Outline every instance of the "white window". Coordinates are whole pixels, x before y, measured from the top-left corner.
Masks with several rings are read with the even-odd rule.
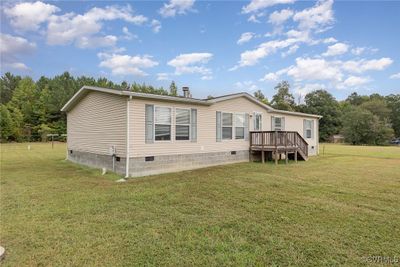
[[[231,113],[222,113],[222,139],[232,139],[233,123],[233,114]]]
[[[274,123],[273,122],[274,127],[273,131],[283,131],[284,129],[284,125],[283,127],[284,122],[284,118],[282,117],[273,117]]]
[[[312,138],[312,124],[313,124],[312,120],[305,120],[305,138]]]
[[[158,141],[167,141],[171,140],[171,108],[163,107],[155,107],[155,140]]]
[[[262,129],[262,114],[260,113],[254,113],[254,123],[253,127],[255,131],[261,131]]]
[[[176,112],[176,125],[175,127],[176,131],[175,136],[175,140],[190,140],[190,124],[191,120],[190,115],[190,110],[188,109],[178,109],[177,107]]]
[[[245,125],[245,115],[243,114],[235,114],[235,139],[244,139]]]

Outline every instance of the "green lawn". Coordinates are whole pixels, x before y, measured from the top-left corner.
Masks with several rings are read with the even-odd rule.
[[[115,182],[119,177],[112,174],[101,176],[100,171],[83,167],[65,161],[65,144],[56,144],[52,151],[50,144],[33,144],[29,152],[26,144],[6,144],[1,146],[1,221],[0,244],[6,248],[6,255],[3,266],[66,266],[100,266],[161,265],[174,266],[209,265],[213,266],[240,265],[307,266],[366,265],[365,257],[376,256],[400,257],[400,147],[356,147],[340,145],[325,145],[325,154],[297,164],[281,165],[254,163],[244,163],[134,179],[121,184]]]

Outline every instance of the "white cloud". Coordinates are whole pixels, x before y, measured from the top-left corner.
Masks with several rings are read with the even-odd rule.
[[[333,3],[333,0],[325,0],[327,1],[319,0],[315,6],[308,8],[296,13],[293,17],[294,21],[299,23],[299,28],[303,30],[311,30],[313,29],[317,31],[323,31],[325,27],[331,25],[334,21],[334,15],[332,7]]]
[[[161,29],[162,28],[161,23],[161,22],[155,19],[153,19],[151,23],[151,26],[154,33],[158,33]]]
[[[18,30],[25,31],[34,31],[39,30],[40,24],[48,20],[52,15],[54,13],[60,10],[59,8],[53,5],[37,1],[38,2],[30,3],[32,2],[19,3],[12,7],[4,8],[4,12],[7,17],[10,18],[10,23],[12,27]]]
[[[36,47],[36,44],[30,42],[24,38],[10,35],[11,34],[6,34],[0,33],[0,38],[1,42],[0,51],[2,55],[9,55],[24,54],[32,52]]]
[[[241,53],[241,57],[237,65],[229,69],[232,71],[242,67],[256,65],[261,59],[266,57],[271,54],[275,53],[279,50],[284,49],[290,47],[288,51],[281,56],[286,56],[297,51],[299,44],[304,43],[310,44],[311,45],[319,43],[313,40],[310,36],[310,31],[300,31],[291,29],[285,34],[287,37],[286,39],[278,40],[273,40],[262,43],[259,46],[252,50],[248,50]]]
[[[25,63],[19,62],[14,62],[12,63],[6,63],[5,62],[4,67],[6,67],[22,71],[27,71],[31,69],[24,64]]]
[[[294,2],[296,0],[252,0],[248,5],[243,7],[242,9],[242,13],[246,14],[250,13],[257,12],[268,7],[270,7],[279,4],[289,4]]]
[[[242,33],[238,41],[237,40],[237,44],[239,44],[240,45],[249,41],[255,36],[255,34],[251,32],[244,32],[246,33]]]
[[[191,53],[187,54],[182,54],[169,61],[167,64],[175,68],[175,75],[198,73],[202,74],[204,76],[208,76],[211,74],[211,70],[203,66],[212,59],[213,55],[210,53]]]
[[[264,58],[270,54],[275,53],[278,49],[282,49],[290,46],[294,44],[300,40],[293,38],[289,38],[285,40],[274,40],[262,43],[256,49],[252,50],[248,50],[244,52],[241,54],[241,58],[237,65],[230,69],[231,71],[246,66],[252,66],[258,63],[260,59]]]
[[[249,22],[257,23],[261,23],[260,22],[258,19],[256,14],[252,14],[248,19]]]
[[[371,70],[383,70],[393,62],[390,58],[385,58],[369,60],[349,61],[328,61],[324,59],[316,58],[296,58],[296,64],[285,69],[283,72],[292,77],[297,81],[310,80],[329,80],[333,82],[340,82],[343,80],[344,72],[353,73],[362,73]],[[356,79],[352,78],[344,84],[348,85]],[[360,79],[356,80],[360,82]]]
[[[315,42],[311,39],[310,34],[310,32],[306,31],[290,30],[286,33],[286,34],[289,39],[294,39],[295,42],[302,42],[312,44]]]
[[[356,47],[351,50],[352,54],[359,56],[359,55],[363,54],[368,53],[372,54],[378,51],[379,50],[375,48],[363,47]]]
[[[327,38],[323,39],[323,43],[327,44],[332,43],[336,43],[337,41],[335,38],[331,37],[329,38]]]
[[[275,73],[274,73],[270,72],[272,73],[267,73],[264,77],[259,80],[261,81],[277,81],[279,79],[279,75]]]
[[[360,73],[371,70],[382,70],[384,69],[393,63],[393,60],[389,58],[380,58],[382,59],[378,59],[368,60],[362,59],[357,61],[353,60],[346,61],[342,62],[342,68],[347,71],[350,72],[356,73]]]
[[[400,79],[400,72],[395,74],[394,74],[390,76],[390,79]]]
[[[140,55],[133,56],[117,54],[99,53],[97,54],[101,61],[99,66],[110,69],[113,75],[125,75],[144,76],[149,75],[141,69],[150,68],[158,65],[158,62],[154,61],[151,56],[147,55],[140,56]]]
[[[10,35],[11,34],[6,34],[0,33],[0,40],[1,46],[0,44],[1,63],[4,67],[16,69],[21,70],[26,70],[30,69],[22,62],[18,62],[20,56],[32,53],[36,48],[36,43],[30,42],[24,38]]]
[[[346,44],[342,43],[336,43],[336,44],[329,46],[326,52],[321,55],[326,57],[330,56],[334,56],[343,54],[347,52],[349,48],[350,47]]]
[[[213,76],[209,75],[204,75],[206,76],[202,76],[201,79],[202,80],[212,80],[213,78]]]
[[[269,73],[259,81],[263,81],[272,80],[284,74],[293,78],[299,91],[305,92],[306,90],[303,85],[299,85],[300,82],[309,81],[328,81],[331,87],[339,89],[350,88],[357,88],[372,81],[369,77],[354,76],[352,73],[356,73],[360,74],[367,71],[374,70],[378,71],[384,69],[392,63],[393,61],[389,58],[374,59],[370,60],[363,59],[356,61],[351,60],[347,61],[334,60],[330,61],[323,58],[306,58],[298,57],[294,65],[288,67],[280,70],[274,73]],[[400,79],[400,72],[398,76]]]
[[[320,83],[308,83],[304,85],[298,85],[294,87],[294,92],[299,95],[301,96],[305,96],[307,94],[316,90],[322,89],[325,88],[325,85]]]
[[[282,57],[285,57],[289,55],[293,54],[299,49],[299,45],[296,44],[296,45],[291,46],[287,51],[282,53]]]
[[[192,7],[193,7],[195,1],[193,0],[170,0],[169,3],[165,3],[163,7],[159,10],[159,14],[163,17],[174,17],[178,14],[180,15],[185,14],[189,11],[193,11]]]
[[[351,50],[352,54],[356,55],[360,55],[364,52],[366,48],[364,47],[357,47]]]
[[[276,11],[269,15],[269,22],[276,25],[281,25],[291,17],[292,17],[294,13],[292,10],[288,9],[284,9],[280,11]]]
[[[133,35],[125,25],[122,29],[122,31],[124,34],[124,36],[122,38],[127,40],[138,39],[138,36],[134,34]]]
[[[115,46],[116,43],[118,39],[116,36],[110,35],[106,35],[108,36],[98,36],[88,37],[84,36],[80,38],[76,41],[76,47],[84,49],[84,48],[103,47],[110,47]]]
[[[169,80],[170,78],[168,73],[157,73],[157,80],[161,80],[159,81],[165,80]]]
[[[348,78],[343,81],[343,83],[339,84],[338,84],[337,88],[342,89],[347,88],[351,88],[358,87],[365,84],[370,82],[371,80],[371,79],[367,77],[349,76]]]
[[[245,81],[241,82],[237,82],[233,85],[238,89],[240,90],[251,91],[249,92],[255,91],[261,89],[252,81]]]
[[[287,74],[295,79],[295,81],[312,80],[329,80],[337,82],[341,81],[343,75],[339,67],[323,59],[301,58],[296,58],[296,65],[289,67],[286,72]]]
[[[148,19],[141,15],[134,15],[130,6],[129,5],[125,7],[111,6],[100,8],[95,7],[91,9],[83,15],[71,13],[69,13],[59,16],[52,15],[49,19],[47,30],[47,43],[51,45],[63,45],[71,43],[75,43],[79,47],[87,48],[91,46],[88,45],[81,46],[80,44],[85,43],[93,45],[97,47],[99,46],[114,45],[110,38],[103,37],[103,39],[96,39],[98,33],[103,29],[102,21],[109,21],[118,19],[138,25],[145,23]]]

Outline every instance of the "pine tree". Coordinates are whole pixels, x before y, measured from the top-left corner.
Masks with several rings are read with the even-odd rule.
[[[178,96],[177,87],[174,81],[172,81],[169,88],[170,92],[168,93],[172,96]]]
[[[290,92],[290,84],[286,81],[282,81],[274,88],[277,92],[273,97],[271,103],[274,108],[282,110],[294,111],[295,109],[295,101],[293,96]]]

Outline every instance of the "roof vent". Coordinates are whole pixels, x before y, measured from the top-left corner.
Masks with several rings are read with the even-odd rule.
[[[190,98],[192,97],[190,93],[189,87],[182,87],[183,95],[185,98]]]

